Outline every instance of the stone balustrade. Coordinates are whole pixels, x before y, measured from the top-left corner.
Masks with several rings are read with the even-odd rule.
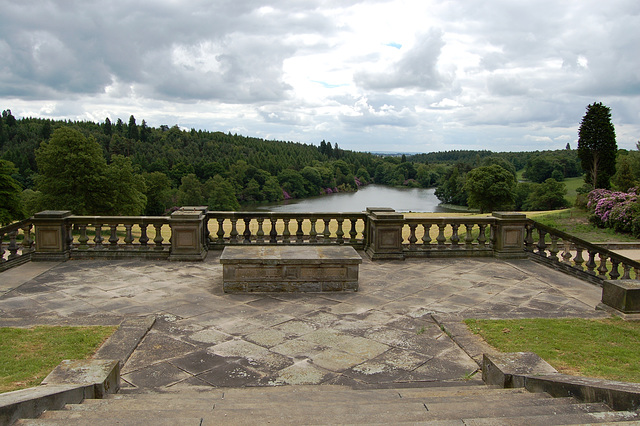
[[[569,273],[579,276],[597,284],[601,285],[602,280],[630,279],[640,277],[640,262],[629,259],[603,247],[598,246],[545,225],[529,220],[525,226],[526,232],[524,241],[525,249],[533,259]]]
[[[365,243],[365,231],[367,216],[363,213],[284,213],[262,212],[207,212],[209,249],[222,249],[225,245],[240,244],[256,244],[260,245],[279,244],[345,244],[362,249]]]
[[[4,227],[0,227],[0,272],[31,260],[31,254],[34,250],[34,242],[32,234],[33,224],[30,218]]]
[[[170,250],[169,236],[171,232],[169,224],[170,218],[165,216],[142,216],[138,217],[120,216],[67,216],[65,222],[67,246],[71,257],[130,257],[165,258],[169,256]]]
[[[497,221],[492,217],[442,217],[438,218],[404,218],[403,233],[403,249],[405,256],[411,257],[450,256],[493,256],[493,243],[492,238]]]
[[[439,257],[493,257],[505,259],[529,258],[599,284],[604,280],[633,279],[640,277],[640,263],[603,248],[531,220],[521,213],[495,212],[492,216],[408,217],[389,208],[368,208],[365,212],[341,213],[212,212],[201,206],[181,208],[170,216],[75,216],[67,211],[47,211],[38,213],[32,218],[0,228],[0,271],[30,260],[62,260],[85,257],[116,258],[146,258],[195,261],[204,259],[208,250],[220,250],[226,246],[239,245],[348,245],[365,252],[372,259],[395,259]]]

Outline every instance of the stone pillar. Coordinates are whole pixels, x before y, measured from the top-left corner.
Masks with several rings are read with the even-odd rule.
[[[65,261],[69,259],[70,253],[67,236],[66,218],[72,215],[70,211],[43,211],[35,214],[32,221],[35,229],[35,250],[32,254],[31,261]]]
[[[169,260],[195,261],[201,261],[206,257],[207,251],[205,250],[204,233],[204,221],[205,215],[200,211],[193,210],[189,211],[180,210],[173,213],[169,221],[171,232],[171,251],[169,256]]]
[[[389,208],[367,208],[367,237],[368,241],[366,251],[367,255],[372,259],[395,259],[404,260],[402,241],[402,230],[404,223],[404,215]]]
[[[204,215],[203,220],[203,241],[204,247],[208,252],[210,238],[210,234],[208,226],[208,221],[206,218],[208,211],[208,206],[184,206],[180,208],[180,211],[189,212],[200,212]]]
[[[527,258],[527,254],[524,249],[525,226],[527,219],[525,214],[509,212],[495,212],[491,215],[498,219],[495,230],[494,255],[496,258],[509,259],[520,259]]]

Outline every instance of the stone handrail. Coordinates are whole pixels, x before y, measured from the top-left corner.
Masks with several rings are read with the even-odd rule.
[[[0,228],[0,272],[31,260],[31,254],[34,249],[34,242],[32,234],[33,223],[30,218],[17,222]],[[6,245],[4,239],[9,239]]]
[[[353,246],[357,248],[364,248],[366,236],[365,232],[367,217],[365,213],[288,213],[266,212],[207,212],[207,216],[208,244],[210,249],[222,249],[225,245],[238,244],[256,244],[260,245],[279,244],[344,244]]]
[[[433,256],[442,255],[481,256],[486,255],[490,257],[493,253],[493,246],[497,219],[493,217],[430,217],[426,218],[405,218],[403,229],[403,248],[406,256]],[[453,253],[461,250],[465,253]]]
[[[154,252],[161,257],[168,255],[170,245],[168,239],[163,236],[163,227],[169,234],[169,217],[163,216],[67,216],[65,220],[67,243],[72,257],[91,256],[98,256],[103,252],[107,257],[117,252]]]
[[[526,251],[530,253],[534,259],[550,265],[555,268],[577,275],[597,284],[601,284],[602,280],[631,279],[633,269],[633,278],[640,277],[640,262],[629,259],[612,251],[537,222],[529,220],[525,226],[526,232],[524,243]],[[622,273],[619,271],[622,266]]]

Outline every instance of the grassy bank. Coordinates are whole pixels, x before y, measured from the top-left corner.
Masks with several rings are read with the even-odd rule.
[[[471,330],[486,340],[490,345],[503,352],[518,352],[525,351],[534,352],[547,361],[561,373],[640,383],[640,353],[637,349],[640,344],[640,322],[624,321],[618,318],[598,320],[576,319],[535,319],[513,320],[478,320],[470,319],[465,321]]]
[[[85,359],[93,355],[102,343],[114,332],[117,327],[58,327],[41,326],[27,329],[0,327],[0,392],[6,392],[38,385],[63,359]]]

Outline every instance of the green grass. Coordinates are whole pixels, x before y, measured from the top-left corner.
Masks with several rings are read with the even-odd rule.
[[[589,222],[588,217],[589,213],[576,207],[567,209],[550,212],[526,212],[528,217],[536,221],[592,243],[613,242],[637,242],[638,240],[631,235],[619,233],[609,228],[600,228],[596,227]]]
[[[584,185],[584,177],[580,177],[568,178],[561,182],[565,184],[567,191],[567,195],[566,193],[565,198],[569,201],[571,205],[574,205],[577,197],[577,189]]]
[[[40,326],[28,329],[4,327],[0,328],[0,392],[6,392],[38,385],[49,373],[56,366],[64,359],[85,359],[93,355],[99,347],[117,328],[112,326],[106,327],[99,326],[83,327],[61,327]]]
[[[503,352],[517,352],[526,351],[536,353],[562,373],[630,382],[640,383],[640,322],[624,321],[618,318],[598,320],[574,319],[534,319],[512,320],[480,320],[470,319],[464,321],[472,332],[480,335],[491,345]]]

